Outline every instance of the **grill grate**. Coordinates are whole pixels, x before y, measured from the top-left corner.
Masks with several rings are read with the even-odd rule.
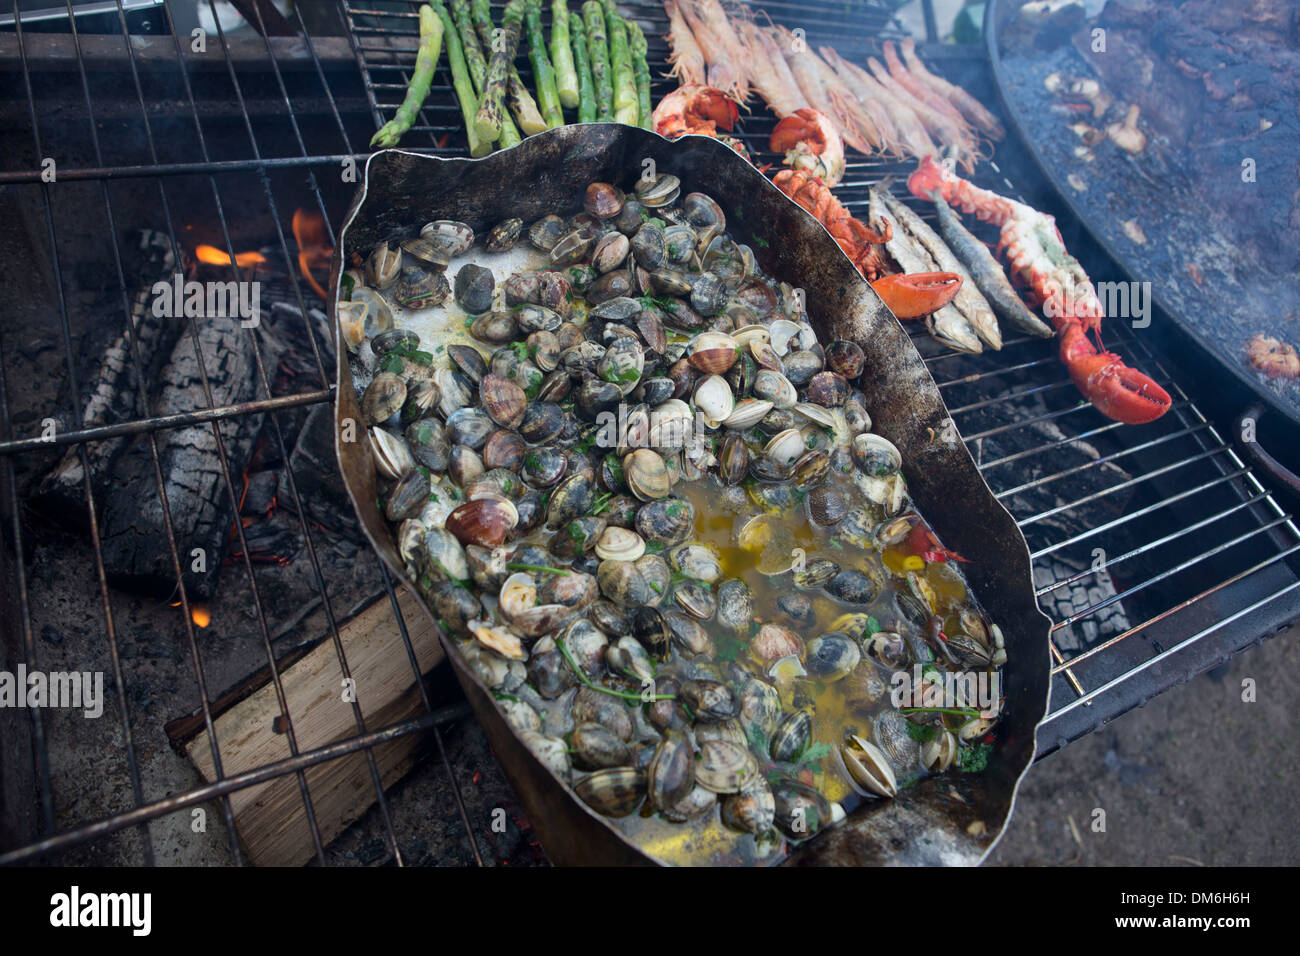
[[[914,337],[987,481],[1022,526],[1033,554],[1039,601],[1052,618],[1053,697],[1039,752],[1046,753],[1270,633],[1296,616],[1299,584],[1288,563],[1300,546],[1298,530],[1140,334],[1111,322],[1108,346],[1155,377],[1176,398],[1173,411],[1141,429],[1117,426],[1079,402],[1050,342],[1012,337],[1000,353],[968,356],[945,350],[920,333]],[[131,305],[118,237],[126,226],[115,186],[126,183],[153,189],[174,250],[180,250],[173,183],[208,195],[227,255],[236,254],[228,211],[239,198],[275,224],[278,253],[301,315],[319,301],[299,282],[281,214],[299,199],[333,221],[354,187],[336,185],[337,170],[400,103],[414,58],[415,2],[348,0],[341,6],[345,38],[311,33],[300,9],[293,15],[305,41],[295,52],[275,41],[216,35],[219,58],[199,61],[174,37],[169,50],[137,53],[119,3],[117,50],[71,30],[73,83],[55,105],[32,74],[51,67],[32,52],[33,35],[14,30],[12,70],[21,75],[19,133],[0,184],[37,194],[57,300],[46,304],[58,323],[73,420],[82,406],[71,324],[77,306],[64,298],[60,188],[42,182],[43,118],[51,105],[84,108],[93,161],[59,169],[59,183],[82,183],[111,226],[111,263],[126,328]],[[405,646],[425,708],[420,716],[380,728],[369,727],[354,703],[355,736],[326,746],[300,750],[287,709],[258,577],[237,523],[251,610],[285,719],[290,758],[225,776],[213,743],[218,780],[158,799],[147,798],[131,721],[113,601],[94,525],[95,583],[122,723],[132,806],[101,819],[64,824],[56,812],[56,774],[41,710],[29,712],[42,839],[0,852],[0,864],[34,859],[132,827],[139,833],[144,862],[154,861],[149,822],[218,799],[235,861],[242,862],[228,796],[241,788],[293,774],[297,781],[319,863],[326,857],[303,772],[349,753],[366,752],[388,859],[404,862],[371,749],[407,734],[432,731],[463,833],[477,864],[485,863],[442,732],[466,716],[465,705],[437,706],[423,683],[391,582],[373,554]],[[216,408],[205,379],[206,409],[148,408],[138,420],[58,434],[54,444],[77,448],[84,461],[88,444],[118,435],[146,435],[168,530],[172,570],[180,581],[183,549],[174,534],[158,461],[158,432],[205,423],[218,441],[225,491],[237,505],[240,491],[221,442],[223,420],[266,413],[278,451],[287,459],[281,416],[301,406],[332,401],[332,380],[305,318],[315,371],[286,392],[274,392],[260,350],[255,352],[259,398],[239,405]],[[0,499],[5,501],[6,554],[26,665],[39,666],[16,465],[50,444],[15,430],[10,402],[16,363],[0,338]],[[791,3],[763,3],[773,18],[860,61],[876,37],[893,31],[888,13],[868,2],[830,9]],[[440,155],[465,154],[458,112],[444,64],[405,146]],[[100,140],[95,117],[113,97],[135,101],[139,146],[132,154],[109,150]],[[620,4],[641,23],[649,39],[655,102],[673,86],[663,77],[665,18],[657,1]],[[851,210],[863,211],[867,185],[907,174],[903,166],[856,158],[837,193]],[[1042,188],[1005,142],[977,179],[1014,195]],[[215,741],[213,699],[184,591],[185,647],[209,741]],[[145,94],[159,70],[170,71],[185,124],[157,135],[158,103]],[[343,674],[350,673],[308,521],[299,519],[331,639]],[[204,135],[214,89],[235,100],[244,142]],[[98,93],[89,78],[82,44],[93,40],[98,58],[115,58],[129,76],[115,93]],[[743,135],[758,162],[776,162],[764,146],[773,121],[759,108],[745,119]],[[977,62],[937,50],[930,58],[947,73],[968,72],[972,91],[991,103]],[[270,125],[250,97],[249,63],[262,74],[257,103],[272,103]],[[1067,234],[1067,241],[1097,275],[1085,240]],[[288,493],[303,515],[297,481],[288,468]],[[85,503],[93,521],[96,501],[88,484]],[[199,350],[198,330],[190,320],[187,337]]]

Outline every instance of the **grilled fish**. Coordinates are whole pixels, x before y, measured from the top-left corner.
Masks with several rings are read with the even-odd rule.
[[[1000,265],[984,243],[971,234],[941,196],[936,194],[933,198],[941,234],[951,250],[967,268],[970,275],[999,318],[1006,321],[1019,330],[1036,336],[1051,337],[1054,333],[1052,328],[1032,313],[1018,296]]]

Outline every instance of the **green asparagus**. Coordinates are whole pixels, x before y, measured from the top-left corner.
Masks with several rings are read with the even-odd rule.
[[[636,126],[638,122],[638,105],[636,88],[627,39],[626,24],[618,13],[613,0],[603,0],[606,22],[613,89],[613,108],[615,121]]]
[[[475,127],[474,120],[477,102],[472,80],[469,74],[462,48],[454,23],[441,0],[432,0],[431,5],[442,23],[454,86],[465,123],[471,157],[483,157],[492,151],[492,142],[481,137]]]
[[[486,84],[488,68],[478,37],[472,22],[468,0],[450,0],[452,16],[457,28],[467,68],[479,97],[478,102],[481,108],[483,91]],[[498,99],[499,123],[499,135],[493,137],[503,148],[514,145],[521,141],[521,137],[512,120],[501,108]],[[480,129],[480,136],[484,137],[484,131]]]
[[[552,21],[550,43],[551,60],[555,71],[557,89],[561,104],[565,108],[572,109],[579,105],[579,82],[570,45],[569,16],[566,0],[552,0]]]
[[[506,68],[505,79],[505,96],[523,134],[532,135],[549,128],[513,64],[518,45],[524,17],[524,0],[510,0],[502,14],[502,29],[498,39],[493,24],[488,0],[471,0],[471,11],[481,42],[492,50],[492,59],[489,65],[489,80],[492,79],[491,68],[500,55]]]
[[[646,129],[652,129],[652,111],[650,85],[651,81],[648,65],[648,45],[643,32],[635,21],[627,20],[627,26],[629,47],[635,79],[638,102],[638,125]]]
[[[377,131],[370,143],[371,147],[387,148],[395,146],[412,125],[419,110],[428,94],[435,68],[440,55],[445,26],[429,5],[425,4],[419,8],[420,36],[415,69],[410,80],[405,98],[395,113],[393,118]]]
[[[594,87],[591,70],[584,22],[581,16],[574,16],[570,22],[574,60],[578,78],[579,90],[578,119],[579,123],[594,122],[597,116]]]
[[[557,128],[564,125],[564,118],[556,86],[554,72],[548,56],[540,18],[541,0],[526,0],[525,21],[529,42],[529,58],[532,65],[537,89],[537,101],[550,128]]]
[[[586,0],[582,7],[583,17],[587,35],[589,57],[593,79],[597,109],[597,119],[601,121],[610,121],[614,119],[613,92],[606,28],[604,13],[599,0]]]

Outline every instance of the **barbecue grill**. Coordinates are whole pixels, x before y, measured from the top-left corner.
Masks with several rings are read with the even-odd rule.
[[[88,34],[70,4],[58,26],[0,31],[5,148],[0,183],[12,223],[0,267],[17,302],[0,323],[0,587],[4,588],[3,668],[104,670],[104,718],[77,726],[56,711],[7,712],[0,720],[1,862],[167,861],[195,809],[214,806],[224,819],[201,851],[203,860],[247,862],[235,829],[239,793],[282,780],[301,807],[316,862],[539,862],[522,821],[512,819],[506,835],[489,825],[493,809],[515,805],[451,679],[423,679],[401,597],[368,549],[346,555],[346,515],[323,520],[321,477],[309,468],[310,412],[334,401],[321,301],[298,262],[303,240],[290,225],[295,209],[321,224],[327,246],[353,192],[366,141],[401,101],[415,58],[416,2],[355,0],[297,10],[288,21],[299,37],[270,36],[258,3],[245,4],[258,30],[208,36],[203,53],[175,29],[180,0],[167,0],[146,36],[118,3],[107,32]],[[1153,376],[1175,399],[1170,413],[1145,427],[1118,426],[1079,401],[1049,342],[1010,336],[1001,352],[971,356],[943,349],[915,328],[914,337],[983,476],[1019,522],[1032,551],[1040,606],[1052,619],[1053,695],[1038,743],[1041,757],[1288,625],[1300,604],[1297,526],[1231,444],[1233,424],[1202,413],[1204,383],[1190,378],[1141,331],[1111,323],[1107,346]],[[203,243],[220,253],[214,279],[262,277],[270,339],[248,334],[248,389],[230,394],[194,319],[179,319],[180,342],[201,355],[196,406],[162,405],[142,348],[139,249],[157,250],[167,275]],[[299,746],[303,715],[287,708],[285,669],[319,640],[345,679],[352,674],[342,636],[346,620],[377,597],[412,666],[420,712],[395,721],[368,719],[354,702],[349,732],[325,745]],[[157,598],[120,588],[100,512],[112,491],[87,480],[74,487],[77,514],[50,515],[33,498],[46,471],[63,456],[85,471],[112,440],[126,440],[140,457],[164,545]],[[192,553],[168,494],[172,436],[187,428],[211,434],[215,487],[233,519],[220,583],[198,608],[190,592]],[[256,669],[276,701],[288,756],[223,771],[217,720]],[[897,30],[887,9],[862,1],[834,7],[773,1],[756,6],[856,61]],[[1067,245],[1095,278],[1116,272],[1009,138],[973,179],[1056,215]],[[318,821],[308,771],[356,756],[374,809],[337,842]],[[127,337],[129,413],[87,426],[81,421],[89,390],[85,356],[105,328]],[[403,149],[462,156],[466,147],[445,61]],[[929,44],[922,57],[991,107],[997,107],[983,54]],[[275,531],[296,541],[293,578],[285,555],[262,545],[267,524],[247,506],[259,467],[276,461]],[[904,179],[910,167],[852,156],[838,196],[864,219],[868,185]],[[650,1],[619,4],[648,35],[655,101],[668,92],[663,6]],[[391,742],[421,739],[435,752],[393,790],[378,754]],[[204,783],[166,744],[186,714],[190,733],[205,733],[213,777]],[[756,107],[739,132],[759,164],[778,160],[765,149],[774,120]],[[77,749],[106,753],[92,781],[79,768]],[[278,592],[294,583],[300,607],[286,607]]]

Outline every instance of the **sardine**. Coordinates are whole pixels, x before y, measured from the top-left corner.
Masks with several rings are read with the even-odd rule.
[[[999,317],[1023,332],[1042,337],[1050,337],[1054,334],[1052,328],[1032,313],[1025,305],[1009,281],[1003,269],[983,242],[970,233],[961,222],[960,218],[938,194],[932,197],[935,204],[940,232],[952,251],[967,268],[975,283]]]
[[[993,310],[978,289],[967,270],[934,230],[905,204],[890,194],[885,193],[882,197],[895,222],[929,253],[938,271],[953,272],[963,277],[963,284],[950,304],[964,316],[980,338],[990,347],[998,351],[1002,346],[1001,333]]]
[[[983,348],[972,324],[949,303],[926,318],[926,326],[931,335],[942,344],[963,352],[980,353]],[[929,253],[912,238],[900,223],[895,222],[892,238],[886,244],[886,250],[905,274],[939,271]],[[869,217],[872,222],[897,218],[887,213],[884,199],[878,190],[872,188],[869,192]]]

